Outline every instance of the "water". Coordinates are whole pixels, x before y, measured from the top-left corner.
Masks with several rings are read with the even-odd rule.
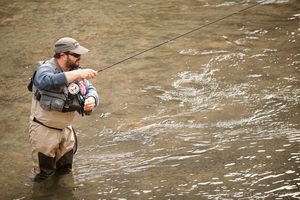
[[[299,105],[300,91],[299,83],[300,57],[299,49],[300,29],[300,2],[296,0],[238,1],[207,0],[199,1],[101,1],[50,1],[14,1],[0,2],[1,62],[1,134],[0,138],[1,176],[1,199],[212,199],[300,199],[300,147]],[[162,42],[226,16],[236,14],[102,72],[93,82],[101,94],[101,107],[90,117],[76,119],[74,126],[78,133],[79,149],[74,161],[74,169],[71,175],[53,178],[43,185],[34,185],[31,180],[30,149],[28,139],[28,119],[30,104],[30,95],[24,87],[32,72],[34,61],[51,57],[53,41],[62,36],[70,34],[92,50],[82,60],[83,66],[90,66],[97,70]],[[262,3],[241,13],[237,12],[257,3]]]

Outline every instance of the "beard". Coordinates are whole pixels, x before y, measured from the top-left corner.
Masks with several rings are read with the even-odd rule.
[[[66,65],[67,67],[70,71],[75,70],[79,68],[79,65],[78,65],[74,63],[68,58],[67,59]]]

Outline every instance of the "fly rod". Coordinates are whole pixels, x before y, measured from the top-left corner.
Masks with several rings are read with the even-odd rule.
[[[133,55],[123,59],[115,63],[101,69],[96,72],[102,72],[111,68],[117,65],[136,57],[147,52],[157,48],[164,45],[168,43],[176,40],[187,35],[204,28],[219,22],[233,16],[246,11],[259,5],[260,5],[266,1],[267,0],[264,0],[240,10],[225,16],[215,20],[211,22],[205,23],[207,24],[202,25],[184,33],[167,40],[160,43],[144,50]]]

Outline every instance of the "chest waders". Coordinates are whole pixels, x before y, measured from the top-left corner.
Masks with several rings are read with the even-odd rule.
[[[35,87],[34,80],[36,73],[36,71],[27,87],[33,94],[33,100],[31,114],[30,131],[30,141],[32,149],[32,154],[35,176],[34,181],[39,182],[43,181],[56,172],[60,174],[70,172],[72,168],[73,156],[76,152],[78,147],[76,134],[74,129],[69,125],[65,127],[55,127],[51,121],[64,121],[76,111],[82,114],[83,108],[76,95],[69,94],[66,86],[53,91],[46,91],[40,90]],[[52,69],[53,73],[59,73],[56,66],[50,61],[37,64],[37,71],[39,67],[48,67]]]

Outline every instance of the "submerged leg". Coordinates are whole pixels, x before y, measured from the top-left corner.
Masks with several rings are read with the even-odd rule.
[[[73,149],[70,150],[70,151],[65,154],[57,161],[56,166],[56,171],[61,174],[63,174],[71,172],[72,168],[73,158]]]
[[[40,182],[47,179],[49,176],[53,175],[55,171],[54,166],[54,158],[49,156],[44,155],[44,154],[39,152],[38,155],[38,159],[39,163],[40,173],[36,174],[36,175],[33,181]]]

